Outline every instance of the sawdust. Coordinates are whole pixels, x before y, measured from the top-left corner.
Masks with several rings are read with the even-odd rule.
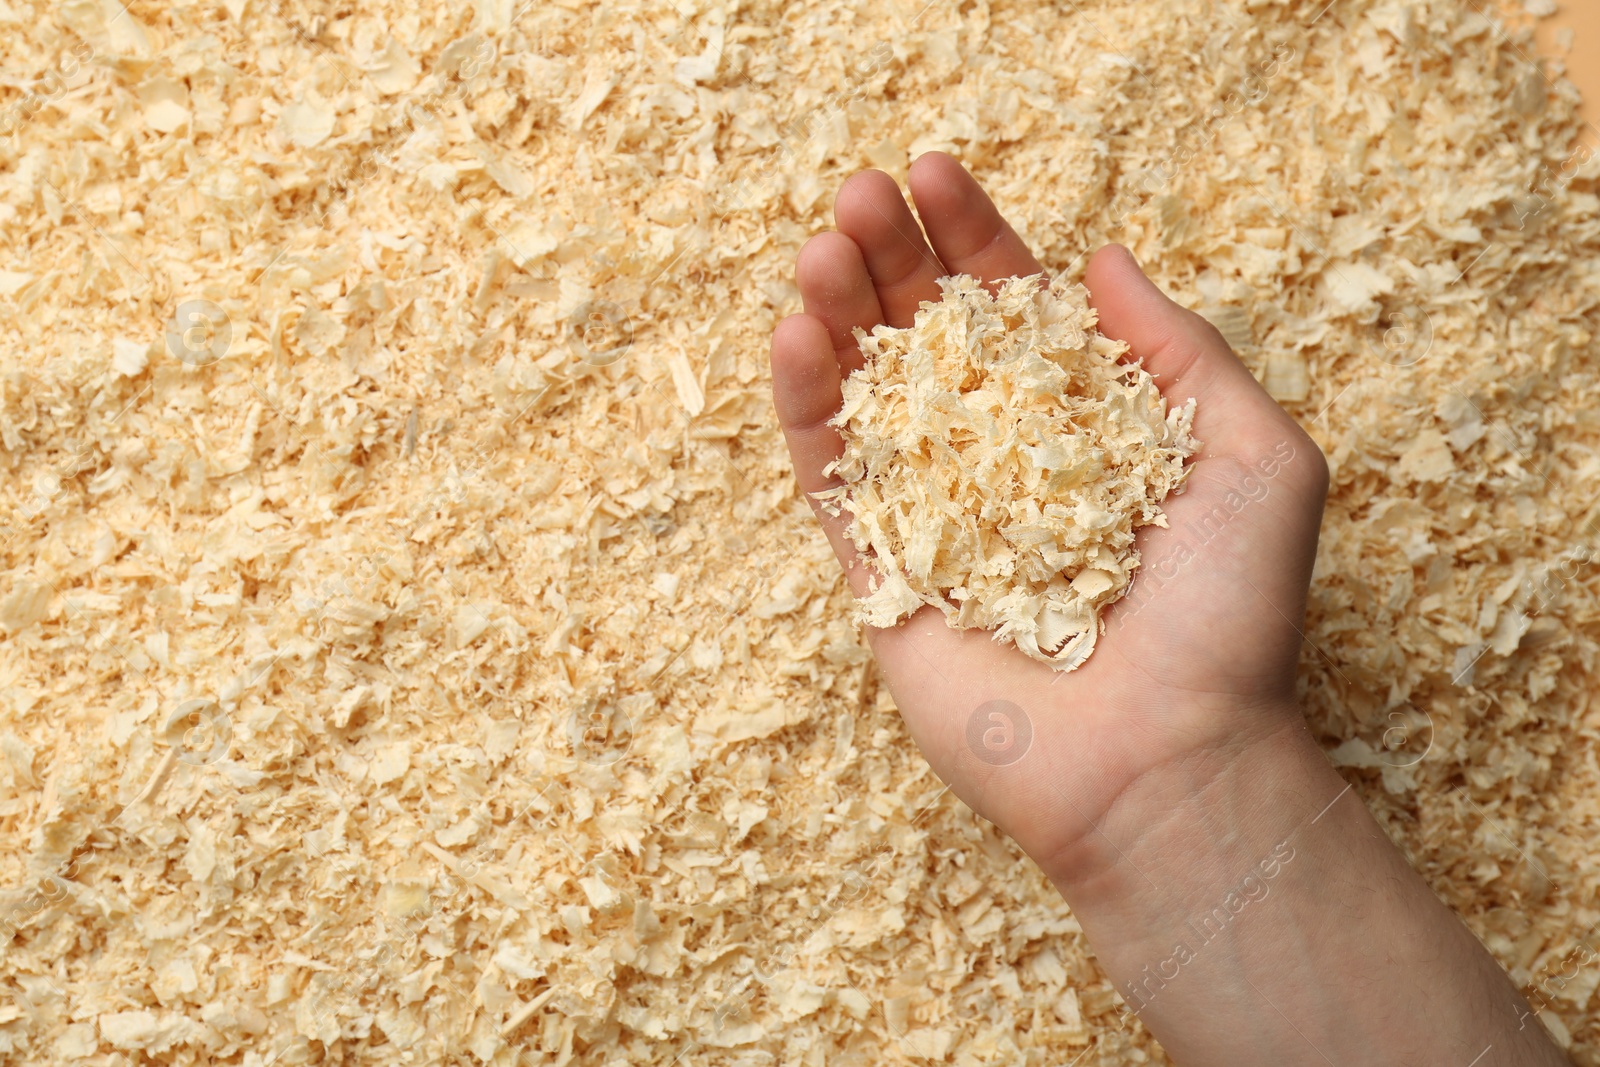
[[[794,486],[767,395],[766,337],[797,304],[792,262],[846,174],[942,147],[972,165],[1052,277],[1078,278],[1081,251],[1121,240],[1177,298],[1210,316],[1331,457],[1333,486],[1306,630],[1301,689],[1314,726],[1436,889],[1540,999],[1582,1063],[1596,1063],[1595,966],[1568,967],[1576,941],[1598,920],[1595,568],[1600,386],[1593,355],[1600,221],[1570,88],[1529,66],[1529,45],[1456,0],[1138,4],[640,4],[178,5],[77,0],[0,6],[0,308],[0,564],[0,919],[0,1061],[20,1063],[873,1063],[930,1057],[960,1064],[1163,1061],[1149,1035],[1120,1029],[1117,997],[1049,885],[933,780],[871,672],[837,568]]]
[[[838,473],[843,485],[815,494],[832,513],[849,512],[849,536],[877,573],[876,587],[858,603],[857,618],[874,627],[891,627],[926,604],[940,609],[951,626],[981,629],[1062,671],[1071,671],[1087,660],[1103,627],[1100,614],[1126,592],[1140,560],[1133,539],[1141,526],[1167,525],[1158,505],[1183,482],[1185,460],[1199,447],[1190,434],[1195,403],[1170,412],[1151,375],[1135,362],[1122,362],[1129,348],[1098,333],[1084,286],[1035,276],[1007,280],[992,295],[974,277],[962,275],[939,280],[942,298],[922,304],[910,328],[855,329],[864,364],[843,383],[843,406],[831,423],[839,428],[845,451],[824,473]]]

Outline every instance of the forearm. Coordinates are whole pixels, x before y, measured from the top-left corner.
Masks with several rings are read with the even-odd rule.
[[[1343,1063],[1475,1066],[1566,1063],[1505,974],[1457,916],[1434,896],[1294,718],[1291,726],[1241,752],[1204,757],[1142,777],[1120,797],[1099,829],[1046,865],[1127,1003],[1182,1067]]]

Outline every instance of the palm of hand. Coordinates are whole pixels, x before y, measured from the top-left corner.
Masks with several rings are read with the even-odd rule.
[[[1129,596],[1111,609],[1094,655],[1077,671],[1064,675],[977,630],[950,630],[939,611],[926,607],[897,628],[870,631],[874,652],[909,729],[937,773],[963,800],[1011,834],[1040,862],[1099,826],[1125,788],[1148,770],[1288,723],[1304,602],[1327,475],[1319,450],[1252,378],[1212,327],[1155,291],[1126,251],[1108,246],[1091,259],[1085,280],[1105,334],[1128,341],[1173,405],[1197,397],[1196,436],[1203,442],[1181,494],[1166,501],[1170,529],[1146,528],[1137,541],[1144,562]],[[931,154],[918,160],[909,178],[927,240],[891,178],[866,171],[844,184],[835,203],[839,230],[812,238],[796,265],[806,313],[786,319],[773,334],[774,398],[802,490],[809,493],[836,483],[821,474],[841,445],[827,421],[840,407],[840,379],[860,364],[851,328],[909,324],[920,301],[938,298],[938,276],[964,272],[988,281],[1040,271],[1040,266],[969,174],[949,156]],[[866,590],[869,572],[844,534],[845,520],[818,514],[858,596]]]

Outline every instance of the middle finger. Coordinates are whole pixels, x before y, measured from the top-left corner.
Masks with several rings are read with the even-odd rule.
[[[882,171],[867,170],[850,177],[841,188],[835,203],[835,218],[839,231],[852,238],[861,250],[882,308],[885,322],[894,327],[909,327],[921,302],[940,298],[936,280],[945,273],[894,180]]]

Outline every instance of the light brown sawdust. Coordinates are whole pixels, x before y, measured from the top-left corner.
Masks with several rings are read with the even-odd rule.
[[[992,295],[976,277],[940,277],[941,299],[924,301],[907,328],[854,329],[864,363],[843,381],[841,410],[830,422],[839,429],[844,451],[823,473],[839,475],[841,485],[813,494],[832,515],[849,514],[847,534],[874,572],[875,587],[858,602],[857,617],[872,627],[894,626],[927,604],[941,610],[950,626],[980,629],[1059,670],[1072,671],[1090,657],[1103,626],[1101,613],[1125,593],[1140,562],[1134,535],[1145,525],[1167,525],[1159,505],[1185,479],[1185,461],[1199,446],[1190,433],[1195,404],[1169,410],[1151,374],[1128,356],[1128,344],[1100,335],[1083,285],[1036,275],[1005,280]]]
[[[1123,240],[1170,292],[1209,316],[1330,455],[1334,483],[1310,610],[1301,686],[1312,722],[1434,886],[1548,1007],[1581,1063],[1596,1063],[1593,965],[1581,981],[1548,982],[1595,919],[1596,675],[1593,545],[1597,423],[1594,163],[1574,156],[1574,92],[1528,65],[1529,47],[1456,0],[1282,3],[1077,4],[657,4],[157,5],[81,0],[1,6],[0,160],[3,584],[0,588],[0,878],[10,939],[0,957],[0,1061],[171,1063],[878,1063],[923,1057],[961,1064],[1162,1061],[1148,1035],[1117,1030],[1117,999],[1049,885],[932,779],[873,677],[835,567],[795,492],[766,394],[765,337],[797,303],[791,264],[846,173],[942,147],[974,167],[1053,276],[1076,277],[1080,250]],[[176,760],[168,722],[193,700],[228,743],[215,763]]]

